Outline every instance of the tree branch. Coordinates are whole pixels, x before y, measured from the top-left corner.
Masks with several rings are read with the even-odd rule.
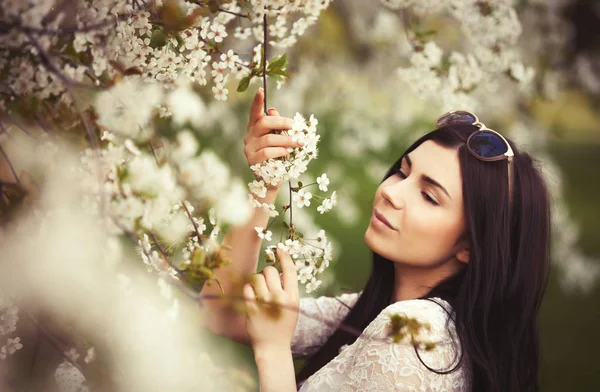
[[[17,183],[20,184],[20,181],[13,166],[11,162],[1,145],[0,146],[0,152],[4,157],[4,158],[8,164],[11,171]]]
[[[74,26],[57,29],[40,28],[22,25],[21,23],[10,23],[0,22],[0,35],[9,34],[13,28],[17,31],[26,35],[30,34],[39,35],[48,35],[53,36],[89,32],[102,29],[109,26],[114,23],[125,20],[134,15],[133,13],[131,14],[124,14],[118,15],[114,18],[108,19],[104,21],[80,27]]]
[[[197,236],[200,244],[204,246],[203,241],[201,237],[201,234],[199,233],[198,226],[194,220],[187,206],[185,201],[183,201],[182,204],[185,211],[188,217],[192,223]]]
[[[234,12],[220,8],[217,9],[221,12],[222,12],[237,16],[243,18],[249,18],[249,16],[248,15]]]

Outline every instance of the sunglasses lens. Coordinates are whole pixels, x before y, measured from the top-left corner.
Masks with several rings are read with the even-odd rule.
[[[483,158],[494,158],[505,154],[508,149],[506,143],[497,135],[493,133],[484,131],[474,134],[470,139],[468,145],[472,152]]]
[[[437,122],[437,127],[443,127],[451,125],[470,125],[476,122],[477,120],[473,115],[467,112],[453,112],[455,113],[450,113],[440,118]]]

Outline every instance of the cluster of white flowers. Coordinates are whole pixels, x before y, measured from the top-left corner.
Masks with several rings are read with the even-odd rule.
[[[4,337],[11,334],[16,331],[16,325],[19,319],[18,315],[19,309],[7,296],[0,292],[0,337]],[[20,342],[20,337],[15,337],[13,338],[8,338],[0,349],[0,359],[5,359],[23,347],[23,346]]]
[[[158,135],[153,122],[158,107],[165,105],[173,112],[173,125],[197,121],[205,105],[190,89],[189,84],[179,81],[175,89],[167,91],[160,87],[142,82],[139,77],[135,76],[124,80],[114,87],[97,95],[95,103],[98,124],[103,128],[102,147],[97,153],[89,147],[81,157],[84,171],[93,173],[99,166],[100,176],[87,176],[87,185],[96,197],[89,203],[99,205],[105,200],[109,229],[114,235],[131,234],[138,236],[138,248],[141,259],[150,271],[174,271],[173,267],[190,264],[195,251],[199,249],[210,254],[217,251],[218,234],[222,224],[241,224],[250,217],[252,206],[247,199],[247,190],[242,181],[233,177],[228,166],[210,149],[200,149],[196,138],[191,131],[184,129],[178,132],[174,143]],[[171,105],[182,96],[194,106]],[[206,230],[205,219],[213,225],[209,238],[203,238]],[[105,182],[99,187],[98,178],[102,178]],[[169,252],[169,260],[164,256]]]
[[[206,2],[166,0],[154,2],[153,7],[134,0],[85,0],[75,11],[75,18],[73,22],[64,21],[66,12],[54,12],[55,7],[65,7],[59,2],[40,0],[25,1],[7,1],[0,16],[0,21],[9,26],[7,34],[0,35],[0,70],[6,70],[9,76],[6,80],[10,99],[33,94],[41,99],[56,98],[70,103],[72,98],[66,91],[65,81],[75,84],[101,85],[104,80],[113,80],[123,73],[137,73],[147,82],[172,83],[184,75],[200,85],[207,85],[210,77],[214,84],[212,91],[216,100],[226,100],[229,91],[226,87],[231,74],[238,80],[250,75],[252,69],[260,65],[227,48],[238,46],[233,40],[247,41],[250,36],[259,41],[263,40],[263,14],[270,18],[269,45],[284,48],[292,46],[308,27],[314,24],[322,10],[327,8],[330,1],[317,0],[299,1],[275,0],[233,1],[219,4],[218,12],[209,11],[210,4]],[[15,51],[23,51],[23,56],[14,56]],[[230,38],[228,29],[236,31]],[[5,106],[6,102],[2,100],[0,105]]]
[[[236,37],[240,38],[252,35],[258,40],[262,41],[264,29],[261,23],[264,15],[275,18],[275,23],[271,23],[269,27],[269,32],[270,39],[269,44],[277,47],[286,48],[291,46],[297,42],[297,37],[303,35],[308,27],[314,24],[317,20],[321,12],[327,8],[332,0],[250,0],[253,6],[252,25],[244,28],[240,28],[236,32]],[[288,19],[292,14],[303,14],[291,23]]]
[[[317,130],[318,121],[312,114],[308,120],[297,112],[293,119],[292,128],[281,133],[288,134],[293,140],[303,143],[300,147],[287,149],[291,153],[283,158],[270,159],[252,166],[251,169],[259,180],[255,180],[247,185],[251,192],[248,198],[253,201],[255,208],[264,208],[270,212],[270,216],[275,217],[279,216],[274,205],[260,202],[257,198],[264,198],[267,191],[266,185],[276,185],[284,181],[297,182],[297,186],[292,188],[292,200],[284,209],[293,209],[293,201],[298,209],[310,206],[313,197],[322,199],[321,205],[317,206],[317,211],[321,214],[328,212],[337,204],[337,196],[334,190],[329,198],[324,198],[313,194],[304,188],[317,184],[320,191],[327,192],[330,181],[326,173],[321,174],[315,182],[304,185],[299,180],[300,176],[306,172],[309,162],[318,156],[317,145],[320,139]],[[307,293],[315,291],[323,282],[315,277],[327,268],[331,259],[331,245],[322,229],[317,235],[317,245],[311,244],[298,235],[295,228],[290,227],[290,234],[285,242],[267,247],[265,253],[266,261],[276,262],[275,250],[278,245],[290,253],[295,260],[298,271],[298,278],[301,283],[306,285]],[[273,233],[266,228],[254,227],[260,239],[271,241]]]
[[[515,0],[486,1],[470,0],[452,0],[448,2],[404,0],[382,0],[385,6],[395,10],[404,9],[425,18],[435,14],[446,13],[459,21],[463,33],[468,43],[466,53],[455,51],[445,56],[441,48],[433,41],[425,42],[421,41],[414,45],[414,51],[410,58],[411,67],[399,69],[399,75],[419,97],[441,103],[445,109],[458,107],[472,109],[477,106],[477,100],[471,93],[476,90],[488,92],[498,91],[499,86],[498,82],[503,75],[507,75],[525,90],[529,89],[534,76],[533,69],[524,65],[515,45],[523,30],[514,7]]]
[[[329,266],[332,259],[332,243],[328,239],[324,230],[320,230],[314,239],[303,238],[293,239],[287,239],[283,242],[268,246],[265,250],[265,257],[267,261],[275,263],[277,260],[276,249],[279,248],[289,253],[295,263],[299,282],[305,286],[307,294],[313,292],[319,288],[322,284],[322,280],[318,279],[318,275],[322,274]],[[256,229],[259,234],[265,233],[263,229],[257,227]]]
[[[301,174],[306,171],[308,163],[318,155],[317,144],[321,136],[316,133],[318,121],[312,114],[308,121],[300,114],[297,112],[293,119],[293,124],[291,129],[283,132],[289,136],[295,141],[303,143],[302,147],[294,148],[289,148],[290,154],[284,159],[270,159],[252,166],[251,169],[257,177],[261,178],[264,185],[276,185],[283,181],[291,181],[298,180]],[[262,189],[259,184],[251,186],[262,194]]]

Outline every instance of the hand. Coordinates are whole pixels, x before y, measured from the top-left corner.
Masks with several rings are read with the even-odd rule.
[[[292,119],[280,116],[278,112],[272,108],[268,110],[268,116],[264,114],[264,92],[261,87],[255,96],[251,106],[249,120],[247,128],[248,132],[244,138],[244,150],[249,166],[265,161],[271,158],[276,158],[288,155],[287,147],[298,148],[301,144],[292,140],[290,136],[279,134],[271,134],[271,130],[287,130],[292,128]],[[266,187],[270,188],[278,188],[280,184],[276,186]]]
[[[290,348],[292,338],[297,324],[299,300],[298,283],[295,264],[288,253],[278,248],[277,252],[281,264],[282,274],[281,280],[276,267],[268,266],[259,274],[253,275],[251,282],[243,287],[243,294],[246,300],[248,313],[247,312],[246,327],[254,349],[273,348]]]

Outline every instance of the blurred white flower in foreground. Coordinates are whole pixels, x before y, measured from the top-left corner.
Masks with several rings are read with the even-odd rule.
[[[61,150],[50,162],[31,148],[21,147],[14,162],[20,171],[25,170],[43,178],[44,187],[40,191],[37,203],[21,213],[17,220],[7,227],[0,241],[2,256],[0,263],[0,287],[18,301],[20,307],[44,311],[45,316],[68,321],[70,329],[86,340],[102,347],[103,363],[108,363],[106,380],[114,383],[113,390],[127,391],[138,390],[153,391],[176,390],[223,390],[224,386],[218,386],[226,377],[214,377],[220,371],[206,361],[206,342],[198,332],[202,322],[196,302],[178,289],[166,298],[156,287],[157,276],[145,273],[127,253],[121,253],[116,262],[110,253],[112,236],[92,209],[88,209],[83,201],[88,190],[80,177],[86,173],[71,169],[79,164],[76,156]],[[60,384],[67,377],[81,381],[83,377],[79,369],[64,361],[56,370],[55,377]],[[75,348],[64,347],[64,355],[74,363],[90,362],[96,354],[89,350],[83,360]],[[27,344],[16,337],[9,340],[0,351],[2,356],[9,355]],[[4,297],[0,297],[2,306],[9,306]],[[173,281],[172,277],[164,274],[163,279]],[[127,285],[122,285],[123,278],[127,279]]]

